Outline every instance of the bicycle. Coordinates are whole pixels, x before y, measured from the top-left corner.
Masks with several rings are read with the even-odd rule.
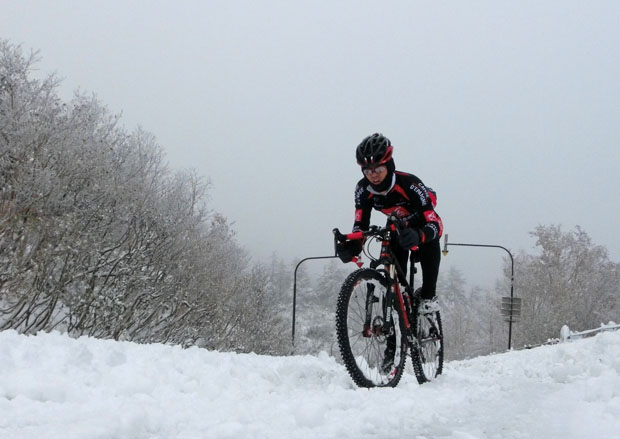
[[[335,244],[349,240],[365,240],[367,245],[374,240],[381,242],[380,256],[376,259],[365,250],[365,254],[371,259],[370,268],[362,268],[363,264],[354,258],[359,268],[346,278],[340,290],[336,313],[336,325],[337,339],[344,364],[354,382],[361,387],[395,387],[401,379],[409,349],[415,375],[419,384],[430,381],[442,373],[443,365],[443,336],[440,312],[436,311],[429,314],[418,313],[420,302],[419,291],[413,292],[415,268],[415,251],[411,254],[410,273],[408,282],[389,245],[403,226],[397,218],[391,217],[385,227],[371,226],[368,231],[361,231],[342,235],[337,228],[333,230]],[[405,282],[402,287],[399,279]]]

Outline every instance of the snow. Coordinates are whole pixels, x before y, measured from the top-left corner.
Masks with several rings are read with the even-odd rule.
[[[428,438],[620,438],[620,332],[608,332],[586,339],[446,364],[444,374],[436,381],[419,387],[413,375],[406,373],[396,389],[360,389],[355,387],[343,367],[328,355],[279,357],[214,352],[196,348],[186,349],[164,345],[145,345],[88,338],[73,339],[58,333],[24,336],[12,331],[0,332],[0,438],[123,438]]]

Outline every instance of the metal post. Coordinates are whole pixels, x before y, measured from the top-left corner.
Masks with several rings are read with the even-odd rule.
[[[294,347],[295,335],[296,313],[296,295],[297,271],[300,265],[304,262],[308,260],[325,259],[330,259],[338,257],[334,255],[335,256],[328,256],[308,257],[300,261],[296,266],[294,273],[294,279],[293,300],[292,323],[292,344]]]
[[[445,257],[448,252],[447,245],[454,246],[479,247],[494,248],[498,248],[502,249],[507,252],[510,258],[511,262],[511,269],[510,292],[510,298],[512,302],[514,294],[514,260],[512,255],[510,251],[506,248],[502,246],[496,245],[475,244],[453,243],[448,243],[448,235],[446,234],[444,238],[444,248],[442,252]],[[512,349],[511,348],[512,326],[513,319],[511,314],[509,321],[509,331],[508,350]]]

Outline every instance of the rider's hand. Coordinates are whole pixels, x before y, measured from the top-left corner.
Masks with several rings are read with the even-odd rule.
[[[398,237],[400,246],[406,249],[410,249],[415,246],[419,245],[420,241],[420,232],[416,229],[406,228],[401,230]]]
[[[346,263],[351,261],[353,257],[359,255],[362,250],[362,242],[359,240],[351,240],[343,243],[338,243],[336,247],[336,251],[337,255],[342,261]]]

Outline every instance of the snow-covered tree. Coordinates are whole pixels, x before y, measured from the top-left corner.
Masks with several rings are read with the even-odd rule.
[[[119,127],[118,122],[95,97],[78,94],[67,104],[56,95],[58,80],[52,75],[42,80],[30,78],[38,54],[24,56],[21,48],[0,40],[0,329],[13,328],[26,333],[57,328],[72,334],[141,341],[161,341],[186,345],[201,344],[225,349],[278,351],[281,344],[279,323],[274,317],[272,298],[265,293],[265,269],[252,269],[226,218],[207,209],[209,183],[192,171],[170,172],[165,161],[163,151],[153,136],[139,128],[130,133]]]
[[[515,276],[517,296],[524,298],[521,322],[516,327],[516,339],[519,344],[534,344],[544,342],[550,338],[557,338],[559,329],[566,323],[572,328],[586,329],[596,327],[611,320],[617,321],[620,313],[620,265],[610,260],[604,247],[594,244],[585,231],[579,227],[565,233],[558,225],[538,226],[532,233],[540,250],[540,255],[520,254],[515,260],[516,270]]]

